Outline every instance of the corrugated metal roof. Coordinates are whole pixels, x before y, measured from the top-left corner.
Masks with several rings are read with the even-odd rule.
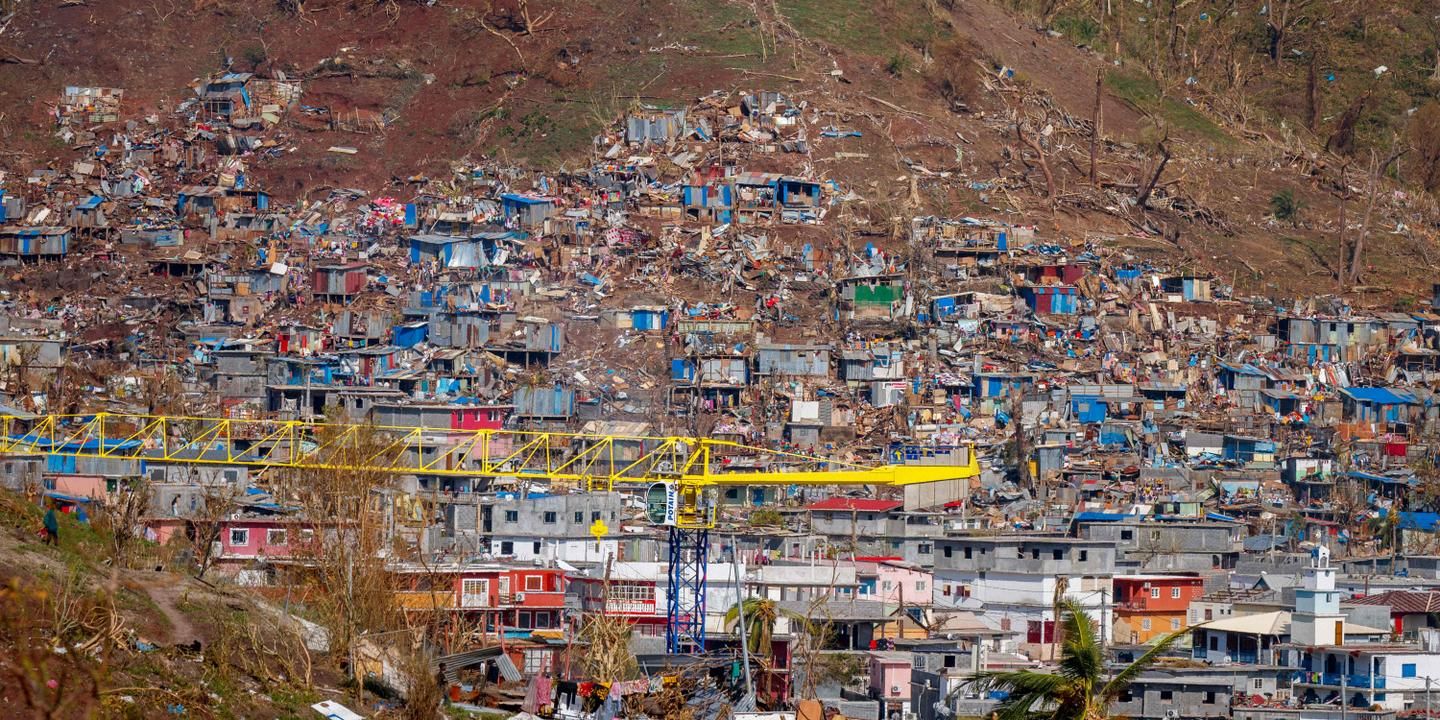
[[[1350,387],[1342,389],[1343,393],[1357,401],[1384,404],[1412,404],[1417,402],[1414,396],[1407,392],[1384,387]]]
[[[501,194],[501,199],[524,204],[554,204],[555,200],[549,197],[528,195],[513,193]]]
[[[746,172],[735,175],[732,179],[735,184],[756,186],[761,185],[770,185],[776,183],[783,177],[779,174],[756,172]]]
[[[441,666],[444,665],[444,676],[448,683],[458,683],[458,671],[477,666],[488,660],[494,660],[498,667],[502,678],[509,682],[521,682],[523,677],[503,649],[498,645],[436,658],[430,664],[432,671],[439,672]]]

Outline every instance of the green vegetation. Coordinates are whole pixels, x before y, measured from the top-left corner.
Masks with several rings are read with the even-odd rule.
[[[894,49],[893,43],[888,42],[877,16],[878,4],[862,0],[780,0],[778,6],[790,23],[803,35],[820,39],[837,46],[882,58]]]
[[[249,45],[243,49],[241,54],[244,62],[249,65],[252,71],[257,69],[268,60],[268,53],[263,45]]]
[[[927,47],[949,34],[945,27],[930,13],[932,5],[918,0],[892,0],[878,3],[865,0],[779,0],[778,7],[794,28],[804,36],[822,40],[838,47],[879,58],[889,58],[900,48],[908,47],[917,48]]]
[[[1163,97],[1154,81],[1141,74],[1118,70],[1107,73],[1105,80],[1106,87],[1116,96],[1132,104],[1142,111],[1160,117],[1167,126],[1189,134],[1213,141],[1227,141],[1228,137],[1221,128],[1200,112],[1171,97]]]
[[[1296,224],[1302,206],[1291,190],[1287,188],[1280,191],[1273,196],[1270,201],[1270,206],[1272,213],[1277,220]]]
[[[1101,28],[1097,21],[1087,16],[1066,13],[1058,16],[1051,24],[1052,28],[1076,44],[1087,45],[1092,45],[1100,38]]]
[[[766,657],[770,656],[773,650],[773,634],[779,617],[785,617],[798,626],[806,625],[809,621],[805,614],[782,608],[772,599],[756,597],[747,597],[739,604],[733,606],[724,614],[725,627],[730,628],[740,623],[740,611],[744,611],[744,630],[749,651],[757,656]]]
[[[1040,672],[1032,670],[985,672],[974,677],[967,685],[984,690],[1001,690],[1010,693],[994,710],[1000,720],[1027,720],[1044,710],[1044,716],[1057,720],[1085,720],[1110,717],[1110,708],[1138,676],[1155,664],[1171,645],[1190,632],[1182,629],[1163,637],[1127,667],[1111,676],[1105,667],[1103,642],[1096,632],[1097,623],[1074,599],[1063,602],[1059,667],[1055,673]]]
[[[691,31],[682,36],[681,44],[698,46],[706,53],[725,56],[744,55],[751,57],[726,57],[725,61],[729,64],[743,66],[759,63],[762,52],[762,33],[760,24],[751,12],[737,4],[705,2],[698,0],[686,0],[681,6],[685,15],[695,19]]]
[[[910,61],[908,57],[902,53],[896,52],[891,55],[886,65],[886,72],[893,76],[898,76],[907,71],[910,67]]]
[[[1392,177],[1412,187],[1440,191],[1440,130],[1440,118],[1421,113],[1440,96],[1439,20],[1431,0],[1397,0],[1385,3],[1346,3],[1299,0],[1269,4],[1271,12],[1258,11],[1261,4],[1240,6],[1167,0],[1139,3],[1061,3],[1050,0],[996,0],[1061,33],[1071,42],[1086,45],[1125,68],[1107,78],[1112,92],[1148,112],[1162,116],[1169,125],[1217,142],[1224,139],[1214,124],[1260,131],[1274,139],[1297,134],[1311,145],[1358,161],[1373,151],[1385,158],[1407,144],[1412,151]]]
[[[778,527],[783,525],[783,516],[776,510],[772,508],[759,508],[749,514],[748,520],[751,526],[758,527]]]

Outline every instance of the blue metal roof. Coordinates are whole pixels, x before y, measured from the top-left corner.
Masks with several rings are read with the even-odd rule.
[[[1417,402],[1416,398],[1407,392],[1384,387],[1343,387],[1342,392],[1356,401],[1383,404],[1413,404]]]
[[[50,490],[43,493],[45,497],[56,499],[64,502],[68,502],[77,504],[88,503],[92,502],[92,498],[84,496],[79,496],[62,493],[57,491]]]
[[[1095,511],[1085,511],[1076,514],[1073,519],[1073,522],[1115,522],[1124,520],[1132,517],[1122,513],[1110,513]]]
[[[1219,368],[1242,375],[1253,376],[1263,376],[1264,374],[1261,370],[1248,363],[1240,366],[1224,363],[1220,363]]]
[[[1354,470],[1344,473],[1347,478],[1376,482],[1384,484],[1403,485],[1411,484],[1414,479],[1414,475],[1383,475]]]
[[[525,204],[530,204],[534,205],[543,204],[553,204],[554,200],[550,198],[525,195],[513,193],[507,193],[501,195],[502,200]]]
[[[1400,512],[1399,529],[1416,529],[1433,532],[1440,524],[1440,513],[1430,512]]]

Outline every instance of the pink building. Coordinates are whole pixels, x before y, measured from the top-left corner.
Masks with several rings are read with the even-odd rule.
[[[176,537],[186,537],[189,523],[187,519],[176,517],[153,517],[145,520],[146,534],[146,539],[164,545]]]
[[[893,712],[902,712],[911,695],[912,658],[909,652],[881,651],[871,651],[869,655],[870,696],[884,701],[886,706],[886,716]]]
[[[860,599],[874,600],[888,604],[918,607],[930,607],[933,601],[933,574],[917,565],[893,557],[858,557],[855,562]]]
[[[56,492],[68,496],[86,498],[101,502],[106,502],[110,499],[106,477],[98,476],[61,474],[51,476],[52,489]]]
[[[310,524],[283,518],[237,518],[223,521],[219,541],[222,549],[217,558],[220,563],[246,561],[262,558],[269,560],[290,559],[308,543],[313,542],[315,531]]]

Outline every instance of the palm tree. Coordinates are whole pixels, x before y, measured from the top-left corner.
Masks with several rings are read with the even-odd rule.
[[[1084,609],[1073,598],[1063,602],[1062,647],[1056,672],[1046,673],[1027,670],[1000,672],[981,672],[964,685],[984,691],[995,690],[1008,691],[1009,695],[994,709],[999,720],[1102,720],[1109,717],[1109,707],[1140,674],[1151,667],[1172,644],[1188,631],[1184,629],[1165,636],[1126,668],[1108,678],[1105,668],[1103,643],[1095,632],[1095,623]]]
[[[775,625],[778,619],[783,616],[794,622],[804,623],[808,621],[803,614],[790,610],[780,608],[774,600],[757,597],[747,597],[739,604],[731,607],[724,616],[725,627],[729,628],[737,624],[742,604],[746,628],[741,631],[747,633],[746,641],[749,651],[756,655],[767,657],[772,654],[772,642]]]

